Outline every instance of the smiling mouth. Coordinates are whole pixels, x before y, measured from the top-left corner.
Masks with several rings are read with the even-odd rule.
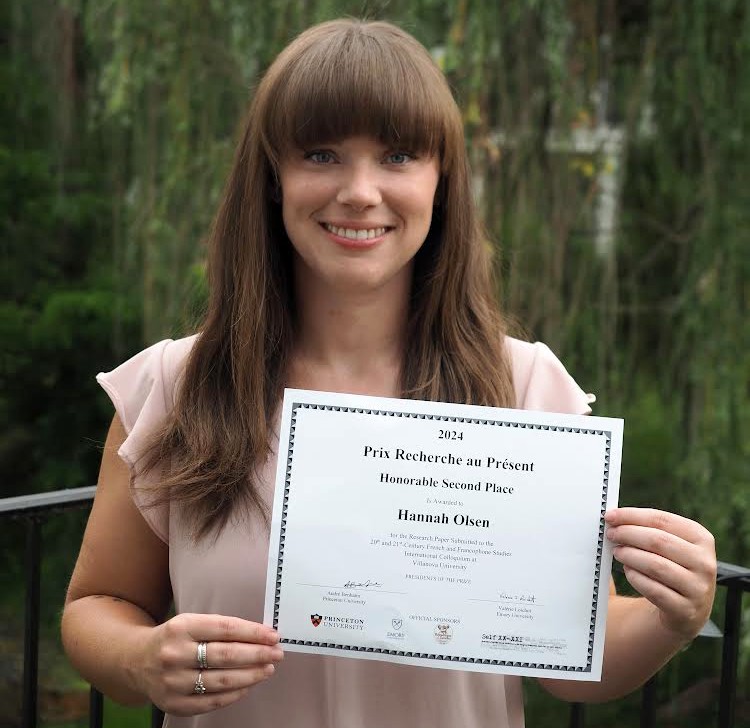
[[[329,232],[340,237],[352,240],[367,240],[376,238],[381,236],[393,228],[385,227],[381,227],[366,229],[355,229],[339,227],[326,223],[320,224]]]

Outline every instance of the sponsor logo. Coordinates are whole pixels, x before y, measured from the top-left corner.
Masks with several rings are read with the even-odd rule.
[[[391,621],[392,630],[386,631],[386,638],[395,641],[403,641],[407,635],[403,630],[403,618],[393,618]]]
[[[360,631],[364,630],[365,620],[360,618],[345,617],[324,615],[315,613],[310,615],[311,622],[314,627],[333,628],[344,630],[355,630]]]
[[[434,638],[437,643],[442,644],[446,644],[451,641],[453,634],[452,626],[449,624],[440,623],[435,626],[434,633]]]

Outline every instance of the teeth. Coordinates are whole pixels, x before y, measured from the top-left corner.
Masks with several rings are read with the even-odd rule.
[[[360,229],[358,230],[338,227],[325,223],[324,225],[327,230],[338,236],[353,240],[366,240],[381,236],[386,233],[386,228],[382,227],[370,229]]]

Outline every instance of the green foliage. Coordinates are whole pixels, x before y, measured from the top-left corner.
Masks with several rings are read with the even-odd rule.
[[[149,708],[125,708],[105,698],[102,724],[108,728],[151,728],[151,713]],[[61,723],[56,721],[42,723],[42,728],[86,728],[89,724],[88,719],[82,719],[77,721]]]

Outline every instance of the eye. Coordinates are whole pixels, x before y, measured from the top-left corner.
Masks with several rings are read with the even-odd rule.
[[[329,164],[335,161],[334,155],[330,151],[324,150],[314,150],[305,154],[305,158],[317,164]]]
[[[386,161],[390,164],[398,165],[402,165],[414,159],[414,156],[406,152],[399,151],[389,153],[386,157]]]

